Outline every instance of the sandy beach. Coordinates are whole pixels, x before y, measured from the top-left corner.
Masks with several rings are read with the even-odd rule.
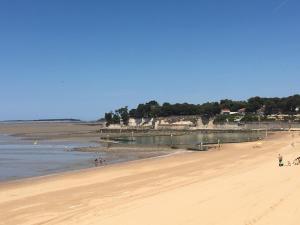
[[[1,76],[0,91],[0,225],[300,225],[300,44],[300,0],[234,1],[60,1],[0,1],[0,72]]]
[[[256,224],[273,224],[298,225],[300,217],[300,207],[299,203],[300,193],[299,166],[290,166],[278,167],[277,154],[282,153],[285,162],[300,156],[300,134],[284,132],[275,134],[259,143],[244,143],[223,145],[221,149],[204,152],[191,152],[107,166],[80,171],[3,183],[0,184],[0,224],[6,225],[27,224],[99,224],[103,225],[116,224],[140,225],[165,224],[177,225],[182,224],[226,224],[230,225],[241,224],[245,225]]]

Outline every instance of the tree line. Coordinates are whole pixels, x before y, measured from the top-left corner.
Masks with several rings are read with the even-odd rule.
[[[118,124],[122,120],[125,125],[127,125],[130,117],[135,118],[153,118],[162,117],[175,116],[198,115],[205,118],[209,118],[214,117],[220,113],[222,109],[228,109],[234,112],[244,108],[250,119],[250,114],[255,114],[258,110],[263,108],[264,115],[278,114],[280,113],[292,115],[295,114],[300,106],[300,94],[287,97],[279,98],[278,97],[272,98],[252,97],[245,101],[236,101],[228,99],[221,100],[220,102],[207,102],[203,104],[198,104],[180,103],[172,104],[167,102],[160,105],[157,101],[153,100],[146,103],[140,104],[135,108],[129,110],[127,106],[116,110],[112,112],[105,113],[105,119],[108,125],[111,124]]]

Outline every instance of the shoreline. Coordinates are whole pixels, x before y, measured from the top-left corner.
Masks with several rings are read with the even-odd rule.
[[[63,151],[95,153],[99,152],[104,153],[100,155],[107,161],[102,165],[98,165],[98,167],[108,166],[125,162],[167,155],[181,151],[178,149],[174,150],[170,149],[146,149],[140,151],[136,151],[136,148],[130,148],[120,147],[106,151],[107,148],[101,147],[101,143],[98,142],[99,137],[96,132],[99,127],[86,125],[70,123],[54,123],[45,122],[41,123],[27,123],[17,124],[13,123],[4,125],[0,123],[0,134],[4,134],[6,136],[11,136],[26,142],[31,141],[33,142],[38,141],[41,143],[46,142],[61,143],[59,142],[82,143],[87,147],[73,147]],[[45,170],[45,176],[62,173],[95,168],[94,160],[96,156],[92,155],[90,162],[86,162],[86,166],[83,165],[79,166],[85,168],[68,167],[61,169],[50,171]],[[42,175],[21,175],[16,178],[14,173],[11,178],[5,178],[0,182],[15,181],[30,178],[39,177]],[[78,129],[83,129],[83,131],[78,131]],[[94,144],[100,145],[96,147]],[[94,151],[89,150],[94,148]]]
[[[75,123],[60,123],[45,122],[41,123],[21,123],[0,125],[0,134],[6,129],[10,132],[5,132],[6,135],[18,137],[22,140],[29,140],[33,141],[37,140],[53,142],[54,141],[68,141],[73,142],[86,143],[87,147],[74,147],[68,151],[73,151],[93,153],[107,154],[112,155],[105,158],[106,162],[98,167],[106,167],[112,165],[128,162],[154,158],[163,156],[163,157],[174,154],[188,152],[213,150],[218,149],[215,143],[211,143],[203,145],[205,149],[201,150],[186,146],[174,147],[167,145],[162,146],[132,145],[120,144],[108,148],[102,145],[105,144],[100,141],[97,131],[99,129],[95,126],[86,125]],[[91,162],[92,164],[80,169],[76,168],[70,168],[59,171],[55,171],[45,174],[46,176],[56,174],[88,169],[92,169],[96,166]],[[13,181],[37,177],[35,176],[28,176],[30,177],[13,178],[1,181],[2,182]],[[233,143],[256,142],[252,140],[251,141],[237,142],[231,142]],[[93,143],[100,144],[100,146],[88,146]],[[83,125],[84,127],[83,131],[78,132],[78,128],[82,128]],[[77,135],[84,133],[83,137]],[[225,143],[221,144],[225,146]]]
[[[119,166],[125,165],[133,163],[146,161],[149,160],[153,160],[167,157],[179,154],[186,154],[191,153],[194,151],[183,150],[185,151],[178,150],[180,151],[173,152],[169,154],[156,156],[145,158],[133,160],[114,163],[104,165],[95,167],[89,167],[80,169],[61,171],[63,172],[56,172],[39,176],[26,177],[17,179],[7,180],[0,181],[0,188],[2,184],[3,185],[6,185],[22,183],[26,183],[32,181],[38,181],[46,179],[54,179],[58,178],[62,176],[74,175],[78,174],[91,172],[96,171],[100,171],[101,169],[105,169],[110,167]]]
[[[83,123],[61,122],[45,122],[41,123],[35,122],[30,123],[14,123],[0,124],[0,133],[3,133],[20,138],[24,140],[39,141],[39,140],[52,141],[75,141],[88,143],[105,144],[107,143],[107,136],[108,134],[110,139],[126,137],[130,137],[132,133],[125,130],[121,130],[126,132],[119,132],[118,133],[116,129],[113,133],[105,133],[110,131],[105,128],[106,132],[100,133],[101,127],[98,127],[98,124]],[[174,136],[178,136],[191,133],[199,132],[199,130],[147,130],[149,131],[135,133],[135,136],[140,136],[144,137],[149,136],[168,136],[171,134]],[[251,133],[260,132],[257,130],[211,130],[205,129],[200,132],[207,133],[217,133],[221,132],[232,133],[245,133],[249,132]],[[130,147],[130,145],[122,145],[122,143],[118,143],[123,147]],[[168,144],[161,146],[164,148],[169,148]],[[137,147],[149,147],[145,145],[143,145],[137,145]],[[279,132],[277,131],[269,131],[269,135],[271,133]],[[155,145],[154,148],[160,147]],[[214,143],[206,143],[209,144],[216,144]],[[133,148],[136,146],[132,146]]]
[[[249,143],[253,143],[260,142],[266,140],[264,139],[246,141],[238,142],[233,142],[223,143],[221,148],[217,148],[214,144],[208,144],[209,148],[208,150],[199,150],[183,149],[179,148],[173,149],[168,146],[159,147],[151,146],[137,146],[139,145],[131,146],[126,145],[122,146],[114,147],[108,149],[102,146],[97,147],[93,146],[81,147],[74,147],[69,151],[73,151],[93,153],[100,152],[98,151],[108,152],[124,150],[128,150],[136,152],[144,152],[140,149],[145,147],[151,150],[164,152],[162,151],[168,152],[168,153],[155,156],[146,157],[132,160],[124,160],[126,161],[108,163],[100,166],[93,166],[85,168],[68,170],[46,174],[45,175],[25,177],[14,179],[4,180],[0,181],[0,186],[2,184],[19,183],[30,181],[38,180],[46,178],[53,178],[62,176],[67,175],[75,175],[78,173],[99,170],[111,167],[120,165],[120,166],[133,163],[157,159],[161,158],[170,157],[174,155],[183,154],[188,154],[200,152],[216,151],[220,151],[224,147],[226,148],[231,145]],[[1,133],[1,135],[10,136],[21,138],[21,140],[28,140],[32,141],[37,139],[24,139],[18,134],[13,134]],[[70,141],[70,139],[63,139],[54,139],[50,140],[44,139],[39,139],[42,141]],[[271,139],[273,135],[276,135],[276,132],[271,132],[267,139]],[[94,143],[98,144],[103,142],[90,141],[85,143]],[[76,137],[74,140],[80,142]]]
[[[100,157],[105,160],[104,164],[101,163],[98,167],[108,166],[125,162],[153,158],[175,154],[179,152],[202,151],[212,150],[217,148],[216,143],[208,143],[203,145],[203,149],[199,149],[199,147],[183,146],[157,145],[124,144],[119,143],[108,148],[104,145],[106,144],[105,139],[100,139],[97,126],[91,126],[88,124],[64,122],[59,123],[47,122],[41,123],[20,123],[0,124],[0,133],[4,133],[8,136],[13,136],[26,141],[38,141],[57,142],[66,141],[82,143],[86,143],[86,147],[74,147],[65,151],[94,153],[98,155],[92,156],[90,162],[85,166],[80,166],[84,169],[94,168],[96,166],[93,162],[93,157]],[[81,170],[82,168],[66,168],[64,169],[54,170],[50,172],[45,171],[45,175],[48,175],[73,171]],[[25,175],[24,178],[21,174],[19,178],[11,177],[0,182],[13,181],[42,175]],[[165,132],[158,131],[159,136]],[[88,144],[96,144],[99,146],[92,146]],[[117,136],[120,134],[116,133],[113,135]],[[178,135],[182,135],[181,131]]]
[[[144,224],[146,220],[150,224],[180,225],[188,223],[194,225],[202,223],[207,224],[222,224],[226,225],[251,224],[255,220],[257,225],[270,224],[281,224],[296,225],[300,218],[297,212],[299,208],[298,200],[300,196],[298,175],[300,166],[292,166],[278,167],[277,157],[278,153],[282,154],[285,162],[300,155],[300,132],[281,132],[261,141],[261,145],[257,149],[253,143],[224,144],[221,149],[203,152],[192,152],[129,162],[102,167],[70,172],[25,180],[6,183],[0,183],[0,206],[2,210],[0,217],[0,225],[27,224],[42,224],[46,223],[60,225],[78,224],[87,225],[101,224],[105,225],[120,224],[125,221],[132,225]],[[286,216],[281,217],[282,212],[289,214],[290,221],[286,221]],[[181,212],[174,215],[174,211]],[[218,217],[214,216],[217,211]]]

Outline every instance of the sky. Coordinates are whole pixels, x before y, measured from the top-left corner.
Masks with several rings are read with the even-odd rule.
[[[275,97],[289,96],[300,93],[300,1],[294,0],[181,0],[154,0],[148,1],[134,0],[94,0],[0,0],[0,120],[56,118],[76,118],[86,120],[102,118],[105,112],[124,106],[134,107],[138,104],[153,100],[160,102],[181,103],[185,102],[197,104],[225,99],[245,100],[252,96]]]

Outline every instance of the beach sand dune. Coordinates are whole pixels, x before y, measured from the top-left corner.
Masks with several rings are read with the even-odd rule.
[[[176,154],[170,156],[138,161],[81,171],[4,183],[0,183],[0,224],[7,225],[26,224],[41,224],[126,225],[197,225],[202,224],[243,225],[265,225],[269,224],[300,225],[300,181],[299,177],[300,166],[290,166],[278,167],[277,153],[282,154],[285,162],[300,156],[300,137],[298,133],[294,135],[282,132],[262,141],[259,148],[255,148],[255,143],[226,144],[219,150]]]

